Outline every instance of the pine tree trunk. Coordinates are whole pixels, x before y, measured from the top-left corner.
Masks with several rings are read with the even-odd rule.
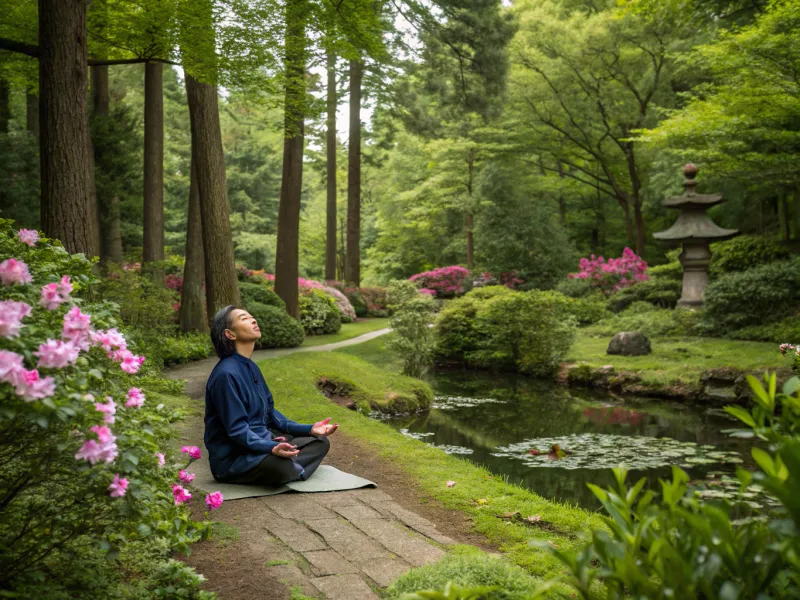
[[[201,216],[206,292],[206,312],[208,323],[220,308],[233,304],[238,305],[241,301],[235,268],[233,248],[229,217],[230,210],[227,196],[225,168],[219,117],[217,90],[215,85],[199,82],[187,73],[186,88],[190,115],[192,139],[192,155],[194,160]]]
[[[467,189],[468,195],[468,203],[465,222],[466,236],[466,247],[467,269],[471,271],[474,266],[474,241],[473,237],[474,217],[472,210],[473,180],[474,153],[473,148],[469,148],[467,155],[468,175]]]
[[[41,226],[47,237],[59,239],[70,253],[84,252],[88,257],[99,254],[93,236],[92,217],[89,213],[89,135],[87,107],[88,68],[87,55],[86,3],[82,0],[39,0],[39,74],[41,155]]]
[[[181,331],[186,332],[194,331],[203,332],[209,331],[203,300],[204,258],[199,193],[194,159],[192,159],[188,213],[187,233],[185,255],[184,274],[181,292],[181,303],[179,319]]]
[[[11,116],[10,107],[10,84],[6,81],[0,78],[0,133],[8,133],[9,129],[9,124]]]
[[[325,280],[332,280],[336,278],[337,197],[337,181],[336,170],[337,166],[336,121],[337,98],[335,65],[337,60],[333,51],[328,51],[327,56],[327,114],[326,149],[327,157],[326,168],[327,190],[326,225],[326,247]]]
[[[107,117],[109,114],[110,103],[109,96],[109,73],[107,65],[91,66],[92,84],[93,112],[95,116]]]
[[[90,134],[87,137],[87,154],[88,158],[87,165],[88,197],[88,208],[90,232],[93,246],[98,257],[101,253],[101,216],[97,193],[95,173],[94,147]]]
[[[356,287],[360,287],[360,220],[361,198],[361,124],[360,119],[361,99],[362,65],[359,61],[350,60],[350,101],[348,155],[348,184],[346,274],[346,282]]]
[[[164,217],[163,194],[163,154],[164,140],[163,117],[163,63],[145,63],[144,130],[144,199],[143,222],[143,264],[164,259]],[[151,275],[155,282],[163,285],[163,270],[152,270]]]
[[[39,100],[37,96],[28,91],[26,94],[26,130],[33,134],[38,141],[39,138]]]
[[[283,165],[278,222],[275,280],[275,292],[284,300],[287,312],[295,318],[299,317],[298,292],[299,258],[299,226],[301,202],[304,135],[305,73],[306,48],[305,27],[307,5],[305,0],[288,0],[286,6],[286,82],[284,116],[284,144]]]

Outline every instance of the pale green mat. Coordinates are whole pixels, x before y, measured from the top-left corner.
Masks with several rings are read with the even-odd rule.
[[[194,472],[196,476],[191,485],[206,492],[220,491],[226,501],[244,498],[273,495],[291,491],[309,493],[348,490],[369,487],[378,487],[375,483],[366,479],[339,470],[329,465],[320,465],[314,473],[308,480],[292,482],[276,488],[254,485],[219,483],[213,477],[207,460],[205,457],[191,464],[188,470]]]

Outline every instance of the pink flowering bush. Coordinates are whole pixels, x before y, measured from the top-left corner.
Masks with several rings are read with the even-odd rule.
[[[190,543],[210,534],[209,523],[192,521],[186,508],[176,505],[171,485],[179,478],[179,457],[166,454],[164,443],[178,414],[149,398],[138,373],[146,359],[119,329],[117,306],[106,301],[88,302],[84,293],[94,281],[91,262],[81,256],[71,256],[45,237],[30,245],[13,230],[10,221],[0,220],[0,255],[7,256],[0,269],[0,498],[0,590],[24,590],[20,597],[72,597],[66,589],[86,589],[87,582],[75,580],[96,568],[76,563],[81,557],[116,553],[121,547],[161,537],[172,550],[186,552]],[[99,588],[94,588],[94,597],[110,597]]]
[[[409,280],[418,285],[418,287],[435,291],[437,297],[453,297],[468,292],[469,272],[466,268],[455,265],[436,269],[411,276]]]
[[[579,263],[580,271],[576,273],[570,273],[568,278],[575,279],[589,280],[593,288],[599,290],[606,295],[648,279],[646,272],[647,268],[647,263],[626,246],[621,257],[607,259],[593,254],[588,258],[581,258]]]

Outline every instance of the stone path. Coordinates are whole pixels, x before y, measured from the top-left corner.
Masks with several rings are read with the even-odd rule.
[[[391,496],[378,489],[367,488],[352,491],[306,494],[286,494],[256,498],[260,513],[253,516],[263,534],[276,538],[263,568],[288,587],[299,586],[306,595],[318,597],[322,595],[329,600],[378,600],[377,592],[409,570],[438,560],[443,556],[446,547],[457,542],[438,531],[434,523],[394,502]],[[194,400],[203,398],[205,382],[218,359],[212,358],[171,369],[166,374],[170,379],[187,379],[187,392]],[[391,329],[383,329],[341,342],[325,345],[255,352],[252,358],[256,361],[283,356],[297,352],[322,352],[364,342],[387,333]]]

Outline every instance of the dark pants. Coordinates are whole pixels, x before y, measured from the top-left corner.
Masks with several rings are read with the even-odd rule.
[[[288,458],[271,455],[267,456],[254,468],[244,473],[225,478],[225,483],[231,483],[252,484],[270,486],[278,486],[291,481],[306,480],[312,475],[328,452],[330,447],[330,440],[326,437],[294,437],[281,433],[280,435],[286,438],[286,441],[296,446],[301,452],[294,457]]]

